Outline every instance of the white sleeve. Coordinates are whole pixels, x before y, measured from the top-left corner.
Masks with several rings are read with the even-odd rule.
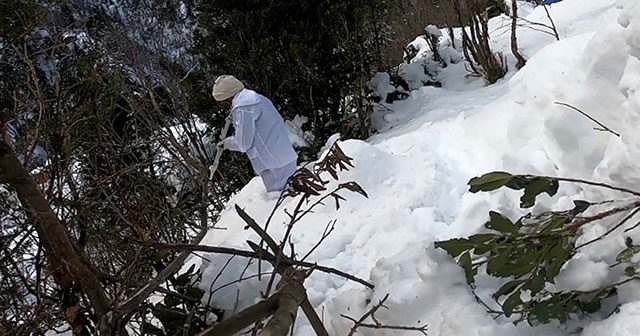
[[[225,140],[225,147],[230,150],[234,151],[245,152],[252,146],[255,133],[255,128],[256,114],[251,111],[245,110],[235,110],[233,116],[235,134]]]

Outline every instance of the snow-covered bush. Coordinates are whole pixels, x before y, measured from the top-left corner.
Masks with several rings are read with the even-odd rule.
[[[425,86],[441,87],[441,83],[437,80],[441,70],[451,64],[456,64],[463,60],[462,54],[453,48],[450,40],[442,38],[442,31],[432,24],[424,28],[424,33],[405,46],[404,51],[404,58],[405,62],[388,73],[377,72],[368,83],[371,90],[371,98],[375,103],[383,102],[388,104],[407,98],[410,92]]]
[[[581,200],[575,200],[573,209],[525,215],[514,221],[497,212],[490,212],[490,219],[485,225],[486,231],[467,238],[436,242],[435,246],[446,250],[464,268],[468,284],[475,288],[476,276],[480,270],[494,277],[509,279],[491,296],[502,306],[502,311],[493,313],[507,317],[518,316],[515,322],[524,321],[531,323],[550,323],[553,319],[564,323],[575,315],[595,312],[601,307],[602,301],[615,294],[615,289],[620,283],[613,283],[587,290],[561,290],[555,287],[560,271],[577,252],[581,248],[601,238],[596,238],[585,243],[578,243],[575,239],[576,233],[587,224],[630,211],[640,211],[640,201],[636,200],[620,207],[601,208],[594,214],[583,216],[584,211],[602,205]],[[537,176],[513,175],[503,172],[494,172],[469,180],[470,192],[491,191],[503,187],[524,191],[520,206],[526,209],[534,206],[538,195],[545,193],[553,197],[558,190],[559,182],[567,180]],[[630,262],[634,254],[640,252],[640,246],[635,246],[629,241],[626,249],[622,250],[611,267],[622,265],[627,276],[634,277],[637,269]]]
[[[465,57],[469,62],[472,73],[483,78],[489,84],[493,84],[505,75],[507,71],[504,56],[500,53],[494,53],[491,48],[489,43],[490,33],[488,24],[489,16],[487,13],[487,4],[482,1],[478,1],[474,0],[468,1],[455,0],[456,10],[460,13],[459,18],[459,23],[462,28],[463,49]],[[467,13],[468,17],[465,23],[462,13]]]

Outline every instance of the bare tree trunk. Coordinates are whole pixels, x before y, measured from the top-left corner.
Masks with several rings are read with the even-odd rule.
[[[511,30],[511,50],[514,56],[517,60],[516,69],[520,69],[526,65],[526,59],[520,54],[518,50],[517,32],[517,21],[518,17],[517,10],[517,0],[512,0],[511,3],[512,10],[511,17],[512,15]]]
[[[108,312],[109,304],[107,297],[96,275],[90,268],[87,260],[78,254],[69,238],[66,228],[60,221],[28,172],[19,161],[11,146],[5,139],[4,134],[0,143],[0,174],[3,178],[3,182],[14,188],[27,215],[37,232],[40,240],[45,248],[47,258],[57,284],[62,287],[68,289],[73,288],[74,284],[78,284],[89,298],[97,318]],[[77,316],[68,310],[67,314],[69,319]]]

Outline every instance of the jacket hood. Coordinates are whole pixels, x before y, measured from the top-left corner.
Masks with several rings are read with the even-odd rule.
[[[261,99],[259,95],[255,91],[247,89],[243,89],[243,90],[236,94],[232,101],[232,109],[244,106],[254,105],[259,103]]]

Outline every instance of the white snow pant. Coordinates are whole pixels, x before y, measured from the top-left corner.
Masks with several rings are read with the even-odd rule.
[[[265,186],[267,192],[278,191],[283,190],[289,177],[297,170],[297,165],[296,160],[282,167],[275,169],[270,169],[260,172],[259,175],[262,179]]]

